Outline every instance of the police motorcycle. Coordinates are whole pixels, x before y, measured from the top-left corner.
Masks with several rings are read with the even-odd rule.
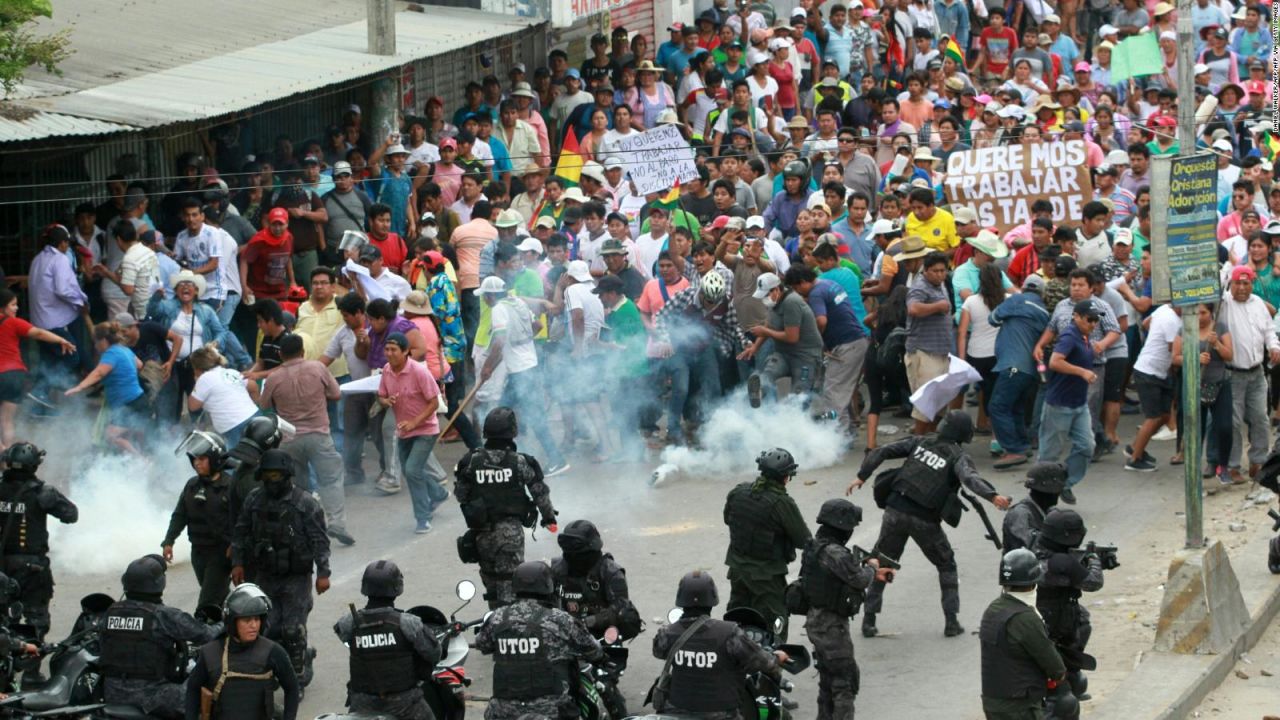
[[[630,650],[623,647],[620,631],[615,627],[608,627],[600,642],[607,658],[599,662],[579,661],[578,683],[575,689],[575,696],[581,720],[619,720],[626,716],[625,703],[619,690],[618,685],[625,670]]]
[[[464,666],[470,650],[470,644],[463,634],[467,631],[482,625],[490,613],[478,619],[467,621],[457,620],[457,614],[470,604],[477,591],[475,584],[469,580],[461,580],[455,588],[456,596],[464,602],[447,617],[439,610],[429,605],[414,606],[405,611],[419,618],[433,633],[442,650],[442,656],[431,672],[430,681],[422,684],[425,698],[436,720],[463,720],[465,716],[466,689],[473,682],[466,674]],[[315,720],[395,720],[391,716],[379,713],[326,713],[317,716]]]
[[[114,601],[109,595],[95,592],[81,599],[82,612],[68,637],[60,642],[40,646],[40,657],[49,659],[49,679],[41,683],[32,682],[24,676],[21,690],[0,700],[0,718],[70,717],[83,715],[102,706],[103,695],[102,680],[98,665],[99,649],[99,632],[107,610]]]
[[[781,651],[787,654],[788,660],[780,666],[792,676],[801,673],[811,665],[811,655],[805,645],[777,643],[777,633],[783,629],[783,619],[775,620],[772,629],[758,611],[745,607],[729,609],[722,619],[738,624],[747,636],[767,652]],[[784,678],[778,681],[764,673],[752,673],[745,676],[743,708],[740,717],[750,720],[790,720],[795,716],[784,706],[783,693],[794,691],[794,683]],[[667,713],[652,713],[628,717],[624,720],[686,720],[683,716]],[[667,619],[670,624],[681,620],[684,610],[677,607],[668,612]]]

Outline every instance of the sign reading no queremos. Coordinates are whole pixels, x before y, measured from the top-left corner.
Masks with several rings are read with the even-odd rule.
[[[948,159],[945,182],[946,196],[953,209],[960,205],[970,206],[977,214],[981,226],[998,228],[1002,234],[1031,219],[1031,207],[1036,200],[1045,199],[1053,204],[1054,224],[1079,222],[1084,204],[1093,199],[1090,175],[1086,163],[1087,156],[1085,142],[1078,140],[1064,142],[1044,142],[1029,146],[1015,145],[977,149],[952,154]]]
[[[638,133],[632,133],[619,140],[619,153],[639,194],[667,191],[678,181],[686,184],[699,175],[694,160],[694,153],[676,125],[663,125]]]

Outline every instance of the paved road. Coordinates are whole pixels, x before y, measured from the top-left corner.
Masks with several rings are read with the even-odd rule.
[[[723,562],[728,535],[721,518],[724,497],[735,478],[675,477],[656,489],[647,485],[653,463],[604,467],[581,464],[551,484],[562,525],[581,516],[595,521],[603,531],[606,548],[627,568],[632,596],[649,627],[632,645],[632,661],[622,687],[635,710],[661,665],[649,652],[655,628],[673,604],[677,579],[688,570],[701,567],[715,575],[724,599],[729,592]],[[971,634],[945,639],[935,571],[912,544],[904,554],[904,571],[889,589],[879,624],[886,637],[856,641],[863,682],[858,707],[869,717],[979,717],[978,681],[979,650],[975,632],[983,608],[996,594],[997,550],[984,538],[978,519],[969,512],[959,528],[949,531],[961,569],[962,621]],[[406,573],[406,591],[400,606],[429,603],[448,611],[457,604],[452,589],[462,577],[478,581],[476,568],[458,562],[454,542],[464,526],[452,500],[440,511],[432,534],[415,536],[406,494],[384,498],[356,488],[348,499],[349,528],[359,541],[353,548],[334,547],[332,590],[317,600],[308,631],[318,652],[317,677],[304,702],[302,717],[342,709],[347,675],[345,652],[332,633],[332,623],[358,596],[360,574],[369,559],[394,559]],[[1124,554],[1124,547],[1136,548],[1146,528],[1176,521],[1172,513],[1180,508],[1181,475],[1125,473],[1118,454],[1095,466],[1077,495],[1094,539],[1120,544],[1127,572],[1156,576],[1163,568],[1142,568],[1137,553]],[[155,552],[161,536],[143,537],[134,530],[164,522],[129,508],[148,499],[146,492],[126,492],[132,480],[116,477],[121,501],[105,519],[99,512],[94,532],[78,528],[63,539],[77,538],[79,575],[55,567],[58,583],[53,611],[55,636],[62,636],[74,618],[79,597],[91,591],[118,592],[122,566],[103,567],[103,560]],[[791,488],[806,518],[813,518],[823,500],[842,494],[863,455],[859,446],[830,468],[802,473]],[[166,602],[191,610],[197,588],[188,564],[172,568]],[[979,468],[1003,493],[1022,496],[1021,473],[993,471],[981,436],[974,444]],[[867,547],[874,542],[880,518],[866,487],[853,499],[864,507],[864,521],[853,540]],[[795,679],[803,717],[812,717],[816,694],[816,673],[811,669]],[[468,664],[475,694],[489,694],[491,661],[474,652]],[[558,553],[554,537],[541,529],[527,545],[527,557],[549,559]],[[1128,649],[1107,668],[1118,678],[1129,667]],[[451,468],[462,447],[449,444],[442,451],[442,462]],[[1105,691],[1107,673],[1099,669],[1094,692]],[[1173,449],[1165,442],[1152,449],[1162,461]],[[461,616],[476,617],[484,611],[477,600]],[[151,501],[167,507],[172,499],[152,493]],[[1105,643],[1105,627],[1095,630],[1095,646]],[[791,640],[804,641],[797,622]],[[1001,513],[990,509],[997,524]]]

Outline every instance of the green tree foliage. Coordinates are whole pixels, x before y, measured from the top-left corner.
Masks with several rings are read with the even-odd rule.
[[[32,25],[37,17],[52,17],[52,0],[0,0],[0,83],[6,96],[12,92],[21,81],[27,68],[38,65],[49,73],[62,74],[56,66],[70,55],[68,30],[45,36],[39,36],[32,32]]]

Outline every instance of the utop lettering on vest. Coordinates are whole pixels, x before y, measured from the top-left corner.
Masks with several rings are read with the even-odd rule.
[[[929,450],[918,446],[914,452],[913,457],[920,462],[935,470],[940,470],[946,467],[946,460]]]
[[[144,630],[144,619],[139,617],[129,617],[109,616],[107,619],[107,630],[140,631]]]
[[[26,514],[25,502],[18,502],[0,501],[0,513],[13,514]]]
[[[477,470],[475,476],[475,482],[478,484],[497,484],[510,482],[513,475],[513,470],[509,468],[495,469],[482,468]]]
[[[369,649],[396,646],[397,642],[394,633],[376,633],[374,634],[362,635],[355,637],[356,647],[359,649]]]
[[[718,653],[710,651],[691,651],[681,650],[676,652],[674,660],[674,664],[684,667],[699,668],[711,668],[715,666],[718,658]]]
[[[536,638],[517,638],[501,639],[498,640],[498,652],[501,654],[531,654],[536,653],[541,645],[541,641]]]

